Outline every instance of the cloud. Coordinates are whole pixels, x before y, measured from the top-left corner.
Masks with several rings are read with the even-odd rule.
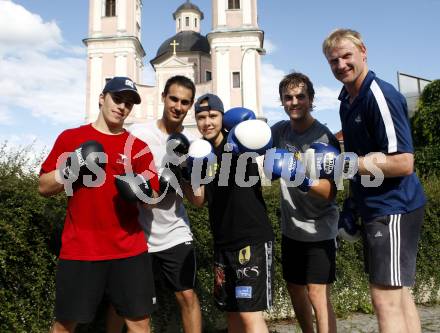
[[[41,17],[28,11],[24,7],[7,0],[0,0],[0,11],[1,15],[0,24],[0,54],[5,53],[13,53],[19,50],[31,49],[43,51],[51,50],[60,48],[62,40],[61,32],[57,25],[54,21],[44,23]]]
[[[272,63],[262,63],[262,102],[264,114],[270,125],[271,125],[281,120],[288,119],[280,103],[278,91],[278,86],[283,77],[286,73],[282,69],[276,68]],[[314,115],[328,124],[332,129],[336,129],[340,128],[339,117],[337,111],[339,108],[339,102],[338,97],[340,90],[338,87],[337,89],[324,86],[315,86],[315,98],[314,103],[316,112]]]
[[[271,126],[278,122],[279,121],[283,120],[287,120],[289,119],[284,110],[280,105],[279,107],[275,109],[275,108],[264,109],[264,115],[267,119],[269,125]]]
[[[25,160],[24,168],[30,170],[37,173],[40,168],[43,157],[47,155],[49,151],[47,145],[40,140],[33,134],[27,133],[17,135],[4,135],[0,134],[0,150],[3,154],[0,158],[0,162],[5,162],[9,155],[13,155],[18,152],[21,152],[21,157]]]
[[[10,125],[13,123],[12,120],[11,116],[10,111],[9,109],[5,107],[0,105],[0,125]]]
[[[262,102],[263,108],[276,108],[280,106],[280,102],[278,92],[278,87],[279,83],[285,74],[283,70],[277,68],[272,64],[263,62],[261,69],[262,97]]]
[[[84,119],[86,65],[85,60],[71,57],[53,59],[43,54],[36,53],[16,58],[0,59],[0,70],[3,74],[0,78],[0,90],[3,95],[0,99],[11,109],[18,107],[22,109],[29,110],[34,117],[44,117],[55,123],[78,123]]]
[[[84,121],[85,96],[86,62],[84,58],[84,48],[72,45],[65,45],[62,39],[61,32],[55,22],[44,22],[40,16],[32,13],[23,7],[10,1],[0,0],[0,74],[0,90],[2,94],[0,98],[0,110],[15,110],[20,108],[20,112],[2,112],[3,116],[12,114],[16,117],[23,116],[23,110],[28,112],[33,116],[45,119],[55,124],[78,124]],[[13,120],[9,118],[9,123]]]
[[[267,54],[271,54],[275,52],[278,48],[277,47],[271,40],[267,39],[265,39],[264,43],[264,47],[265,49]]]
[[[335,89],[324,86],[320,86],[315,88],[315,100],[314,102],[316,111],[329,110],[338,110],[340,102],[338,98],[340,91],[340,89]]]

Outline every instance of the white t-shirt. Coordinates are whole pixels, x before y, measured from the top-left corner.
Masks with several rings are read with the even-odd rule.
[[[187,241],[192,241],[193,237],[190,229],[189,220],[184,207],[182,198],[174,192],[168,192],[162,200],[157,204],[155,208],[148,209],[140,206],[140,213],[139,215],[140,223],[145,233],[149,247],[149,252],[157,252],[165,250]],[[158,128],[156,119],[147,123],[131,125],[128,130],[135,136],[147,143],[153,155],[156,168],[160,175],[166,161],[166,144],[169,135],[163,132]],[[182,133],[191,141],[196,138],[188,130],[184,129]]]

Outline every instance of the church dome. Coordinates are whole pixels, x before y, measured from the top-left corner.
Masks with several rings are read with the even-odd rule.
[[[188,1],[179,6],[173,14],[173,18],[176,19],[178,13],[182,11],[197,11],[203,21],[204,18],[204,15],[202,11],[199,8],[199,7],[192,3]]]
[[[176,52],[201,52],[209,54],[210,52],[210,46],[208,41],[206,37],[196,32],[192,31],[181,31],[172,37],[163,42],[157,51],[156,58],[160,57],[168,52],[171,53],[173,52],[173,46],[169,45],[175,40],[178,44],[176,47]]]

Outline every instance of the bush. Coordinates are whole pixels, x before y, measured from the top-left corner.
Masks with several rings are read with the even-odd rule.
[[[427,85],[424,89],[419,99],[417,111],[411,120],[414,143],[415,147],[432,146],[438,146],[440,143],[440,133],[438,130],[440,126],[440,80],[435,80]]]
[[[10,151],[5,143],[0,148],[0,224],[0,332],[38,332],[47,331],[53,314],[54,292],[54,278],[55,256],[50,253],[48,243],[52,228],[63,221],[65,201],[63,197],[56,197],[48,200],[39,196],[37,192],[38,177],[33,170],[35,166],[27,157],[32,147],[25,148],[15,151]]]
[[[432,175],[437,174],[435,175],[440,175],[440,144],[435,146],[431,146],[419,147],[415,150],[415,167],[419,175],[423,176]]]
[[[430,175],[422,178],[424,188],[427,199],[427,203],[425,211],[424,223],[422,229],[419,245],[419,250],[417,260],[416,284],[413,290],[416,301],[422,303],[429,303],[433,304],[438,302],[440,298],[440,269],[439,265],[440,261],[440,201],[439,197],[440,189],[440,177],[437,175]]]

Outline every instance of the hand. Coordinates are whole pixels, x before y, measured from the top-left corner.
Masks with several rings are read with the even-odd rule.
[[[316,142],[311,144],[309,148],[306,152],[307,155],[312,154],[312,158],[308,159],[308,163],[312,164],[308,166],[308,170],[310,170],[310,176],[313,178],[318,178],[320,179],[325,178],[329,179],[334,177],[334,173],[336,166],[338,157],[340,153],[338,149],[333,146],[326,143]]]
[[[213,148],[209,141],[201,139],[193,141],[190,146],[187,160],[184,167],[182,171],[182,176],[184,180],[190,181],[193,183],[201,184],[201,180],[206,178],[206,175],[213,176],[213,175],[207,172],[209,168],[211,168],[216,161],[216,157],[213,151]]]
[[[134,203],[140,201],[148,203],[148,200],[153,198],[153,191],[151,187],[150,182],[141,175],[134,173],[115,176],[115,182],[119,195],[126,201]]]
[[[340,213],[338,224],[338,233],[341,238],[350,242],[354,242],[360,239],[361,235],[360,230],[360,226],[356,223],[359,217],[354,200],[351,198],[347,198],[344,202],[342,210]]]
[[[190,143],[186,136],[184,134],[180,133],[173,133],[168,137],[167,141],[166,150],[168,155],[172,155],[175,154],[179,157],[187,154],[189,149]]]
[[[100,169],[105,168],[106,158],[102,144],[96,141],[90,140],[81,145],[68,157],[64,168],[60,170],[61,176],[65,179],[75,181],[79,180],[80,184],[84,184],[83,175],[89,175],[96,176]]]
[[[270,127],[263,120],[246,120],[234,127],[228,134],[227,141],[228,148],[235,154],[239,154],[247,152],[255,152],[260,155],[265,153],[268,149],[272,148],[272,135]]]
[[[172,193],[177,192],[181,192],[180,185],[179,185],[183,178],[182,173],[183,172],[181,167],[170,163],[167,163],[165,167],[160,171],[159,178],[159,195],[166,194],[169,190],[171,194]]]
[[[223,116],[223,128],[228,132],[234,127],[240,123],[247,120],[256,119],[255,113],[251,110],[243,107],[234,107],[236,108],[232,108],[226,112]]]
[[[304,192],[308,192],[313,183],[313,181],[305,175],[305,169],[302,160],[302,155],[299,151],[291,152],[289,150],[285,149],[274,148],[267,151],[265,157],[263,169],[265,174],[269,179],[273,180],[281,178],[288,182],[293,182],[293,184],[288,184],[288,186],[296,186],[300,190]]]

